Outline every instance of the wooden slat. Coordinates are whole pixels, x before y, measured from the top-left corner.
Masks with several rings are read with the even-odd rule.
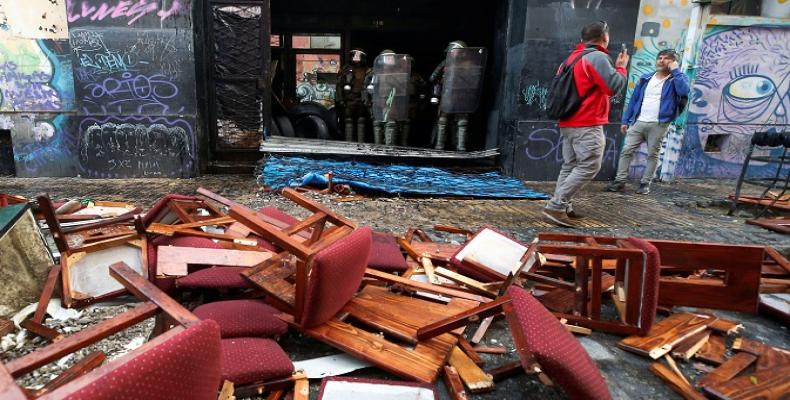
[[[465,276],[442,267],[439,267],[434,270],[435,274],[459,283],[462,284],[471,290],[487,297],[495,297],[496,293],[486,287],[480,282]]]
[[[695,358],[714,365],[719,365],[726,361],[725,351],[726,353],[725,340],[721,335],[713,334],[697,353],[694,356]]]
[[[212,265],[227,266],[250,267],[257,265],[271,258],[274,254],[267,251],[247,251],[224,249],[196,248],[190,247],[165,246],[159,246],[157,252],[157,275],[176,276],[186,276],[188,273],[188,265]]]
[[[356,229],[356,224],[350,220],[332,211],[331,209],[300,194],[296,191],[290,188],[286,188],[282,190],[282,196],[315,213],[321,213],[326,214],[328,221],[338,226],[347,226],[353,229]]]
[[[590,315],[592,319],[600,319],[601,313],[602,272],[602,260],[599,256],[592,259],[592,286],[589,290],[590,296]]]
[[[646,336],[632,336],[622,340],[617,344],[620,348],[657,359],[670,352],[674,346],[691,336],[706,329],[709,324],[713,322],[715,318],[686,313],[674,314],[667,318],[653,325]]]
[[[300,379],[295,381],[294,386],[294,391],[293,400],[309,400],[309,384],[308,379],[304,378],[305,379]]]
[[[687,361],[692,357],[708,342],[711,332],[707,330],[703,330],[698,333],[679,343],[676,346],[672,351],[672,356]]]
[[[475,364],[460,348],[456,347],[452,351],[448,363],[455,368],[468,389],[473,393],[479,393],[492,391],[496,388],[492,377]]]
[[[462,336],[458,339],[458,346],[475,364],[479,366],[484,366],[485,362],[480,356],[471,344]]]
[[[443,378],[444,382],[450,396],[454,400],[467,400],[468,397],[464,388],[463,383],[458,373],[454,367],[448,365],[444,367],[444,371]]]
[[[324,224],[327,217],[326,213],[318,212],[303,220],[283,230],[283,234],[284,233],[289,236],[293,235],[298,232],[300,232],[317,224]]]
[[[32,317],[32,321],[39,323],[43,323],[46,312],[46,309],[52,296],[62,268],[60,264],[54,264],[50,269],[41,294],[34,316]]]
[[[417,339],[424,340],[449,331],[478,321],[482,318],[496,315],[502,312],[502,305],[512,301],[508,295],[463,312],[446,318],[423,327],[417,330]]]
[[[304,259],[311,253],[310,249],[306,246],[290,238],[279,229],[260,220],[255,212],[243,206],[235,205],[230,210],[230,215],[237,220],[265,239],[269,240],[275,243],[280,247],[290,252],[299,258]]]
[[[477,295],[472,294],[462,291],[410,280],[394,275],[375,270],[369,268],[365,270],[365,276],[368,277],[391,283],[407,286],[418,290],[450,297],[456,297],[469,300],[477,301],[482,303],[490,301],[490,299]]]
[[[154,315],[158,308],[155,304],[146,302],[109,320],[105,320],[96,325],[90,326],[74,334],[48,346],[40,349],[7,363],[6,366],[12,376],[19,377],[75,351],[97,341],[101,340],[142,321]]]
[[[250,281],[262,290],[268,295],[280,302],[282,307],[276,307],[280,310],[292,314],[295,306],[295,286],[286,279],[295,275],[295,269],[293,264],[289,262],[283,263],[282,259],[286,253],[280,253],[263,263],[243,272],[242,275],[246,276]]]
[[[760,371],[727,381],[704,387],[703,390],[714,398],[721,399],[745,399],[780,400],[787,399],[788,393],[790,393],[790,366],[784,366],[784,367]]]
[[[705,400],[704,396],[679,377],[678,377],[676,373],[669,368],[658,362],[656,362],[651,364],[649,368],[651,372],[660,378],[665,382],[677,393],[687,400]]]
[[[711,330],[722,334],[729,335],[739,333],[742,328],[743,330],[743,326],[740,322],[726,320],[722,319],[718,319],[709,326]]]
[[[698,386],[703,387],[726,382],[734,378],[756,361],[757,357],[748,353],[742,352],[736,354],[718,367],[712,372],[700,379],[697,383]]]
[[[520,362],[517,361],[504,364],[500,366],[490,370],[487,373],[492,376],[493,380],[496,382],[521,374],[525,372]]]
[[[748,353],[757,356],[756,370],[760,371],[790,365],[790,351],[770,346],[760,342],[743,338],[737,338],[733,345],[733,350]]]
[[[472,339],[470,341],[471,343],[476,344],[480,343],[485,335],[485,334],[493,321],[494,317],[491,316],[486,318],[482,321],[480,325],[473,335]]]
[[[106,354],[101,351],[94,351],[86,356],[64,371],[54,379],[50,381],[42,388],[36,391],[36,397],[53,391],[65,384],[87,373],[100,366],[106,359]]]

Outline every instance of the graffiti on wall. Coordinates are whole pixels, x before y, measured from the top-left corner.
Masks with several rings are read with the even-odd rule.
[[[23,6],[21,0],[0,0],[0,35],[5,35],[28,39],[68,39],[68,29],[65,5],[65,0],[25,0]]]
[[[157,30],[131,30],[112,28],[104,30],[75,29],[71,31],[71,43],[74,55],[75,81],[77,94],[80,101],[80,112],[84,114],[155,115],[183,114],[194,109],[194,85],[189,84],[194,78],[191,42],[187,34],[173,29]]]
[[[88,117],[81,120],[78,128],[76,148],[78,155],[78,166],[80,173],[87,177],[99,178],[140,177],[187,177],[193,175],[196,161],[193,124],[181,118],[153,117],[108,117],[100,118]]]
[[[76,175],[72,154],[74,146],[73,137],[69,134],[68,119],[65,114],[43,113],[13,113],[0,115],[0,129],[11,129],[15,165],[17,176],[22,177],[51,176],[72,176]]]
[[[153,18],[160,21],[164,21],[174,16],[187,13],[188,1],[172,0],[100,0],[66,0],[67,4],[68,22],[72,24],[78,24],[83,25],[98,21],[118,25],[133,25],[143,18]]]
[[[728,27],[718,26],[708,29],[700,47],[695,80],[693,84],[687,121],[687,129],[676,174],[685,177],[738,177],[752,136],[757,131],[790,131],[790,27]],[[775,172],[775,167],[755,165],[749,173],[753,175],[767,175]],[[706,149],[706,144],[715,137],[716,147]]]

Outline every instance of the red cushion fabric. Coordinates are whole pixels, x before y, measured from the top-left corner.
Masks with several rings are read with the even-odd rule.
[[[240,274],[249,268],[243,267],[209,267],[191,273],[177,279],[176,283],[178,287],[182,287],[200,289],[218,289],[222,288],[233,289],[244,289],[254,287],[251,283]]]
[[[290,215],[275,207],[271,206],[267,206],[259,209],[258,212],[267,216],[281,221],[289,225],[293,225],[299,222],[298,219]]]
[[[142,219],[143,224],[147,227],[150,224],[157,221],[160,213],[166,209],[170,200],[200,200],[200,198],[192,196],[183,195],[175,194],[169,194],[159,199],[143,216]]]
[[[390,234],[379,232],[372,232],[372,246],[368,263],[369,267],[380,270],[390,272],[405,272],[408,268],[406,261],[394,236]]]
[[[274,340],[263,338],[247,338],[222,339],[222,379],[229,380],[238,386],[259,381],[290,376],[293,372],[293,364],[286,354]]]
[[[601,400],[612,399],[608,388],[595,363],[580,344],[545,307],[524,289],[513,286],[507,292],[512,296],[513,316],[509,316],[510,329],[514,336],[521,335],[528,350],[534,354],[535,358],[545,373],[564,390],[571,399],[594,399]]]
[[[148,263],[149,279],[157,285],[161,289],[167,292],[175,287],[175,278],[170,277],[164,278],[160,278],[156,276],[157,253],[157,247],[170,245],[182,247],[208,248],[215,249],[222,249],[220,245],[208,238],[188,236],[176,236],[174,237],[160,236],[148,242]]]
[[[645,260],[643,277],[642,300],[642,304],[640,312],[640,317],[639,334],[643,336],[647,335],[655,320],[658,302],[659,292],[660,264],[661,265],[659,252],[656,247],[647,241],[639,238],[632,237],[627,239],[627,241],[645,253]]]
[[[222,368],[220,328],[214,321],[202,321],[157,345],[149,348],[143,347],[119,360],[114,361],[72,382],[76,386],[80,380],[94,379],[91,383],[64,397],[71,400],[83,399],[98,400],[172,400],[177,399],[216,400]],[[113,367],[124,361],[127,361],[116,368]]]
[[[213,320],[219,324],[222,338],[229,338],[249,336],[262,337],[270,337],[284,334],[287,330],[287,324],[275,316],[279,311],[260,300],[229,300],[215,302],[201,305],[194,309],[193,313],[201,319],[208,319]]]
[[[313,259],[308,286],[306,292],[304,314],[301,319],[301,325],[307,329],[322,324],[334,316],[354,295],[359,288],[366,268],[371,249],[371,230],[368,226],[356,230],[318,253]]]

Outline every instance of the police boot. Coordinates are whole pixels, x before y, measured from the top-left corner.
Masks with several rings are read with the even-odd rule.
[[[376,144],[382,144],[384,141],[383,123],[379,122],[374,122],[373,126],[374,142]]]
[[[400,130],[400,145],[403,146],[408,146],[410,127],[410,122],[406,121],[401,123]]]
[[[357,121],[357,141],[360,143],[364,143],[365,141],[366,125],[366,121],[365,117],[359,117]]]
[[[388,121],[385,125],[384,137],[386,145],[396,145],[397,130],[398,126],[397,122],[393,121]]]
[[[351,142],[354,140],[354,122],[352,118],[348,117],[344,119],[345,123],[345,130],[344,132],[346,141]]]
[[[467,130],[468,122],[469,121],[465,118],[458,120],[457,124],[456,141],[456,151],[466,151]]]
[[[447,117],[442,116],[438,119],[437,126],[437,137],[436,142],[435,149],[440,150],[444,149],[447,137]]]

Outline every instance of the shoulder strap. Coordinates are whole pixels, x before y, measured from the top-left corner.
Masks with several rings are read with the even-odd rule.
[[[578,61],[583,57],[597,50],[595,49],[586,48],[569,64],[567,64],[567,63],[563,66],[569,68],[573,68]]]

